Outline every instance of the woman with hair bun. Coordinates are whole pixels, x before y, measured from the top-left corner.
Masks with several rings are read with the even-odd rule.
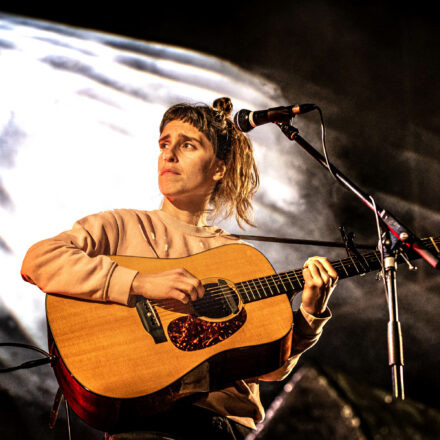
[[[194,106],[186,104],[179,104],[172,107],[165,112],[160,127],[161,134],[170,121],[180,121],[190,125],[200,131],[211,144],[215,159],[221,162],[224,167],[224,173],[213,189],[209,202],[203,211],[207,213],[211,207],[213,217],[222,216],[228,218],[235,214],[235,218],[240,226],[244,223],[253,226],[251,218],[252,207],[251,202],[259,184],[259,176],[250,141],[242,132],[236,129],[230,117],[232,110],[232,104],[229,98],[224,97],[214,100],[213,107],[203,106]]]
[[[201,281],[183,266],[155,273],[144,273],[118,264],[110,257],[116,255],[135,256],[166,259],[187,257],[217,247],[240,242],[236,238],[210,223],[210,219],[234,216],[240,228],[245,224],[254,226],[252,220],[252,199],[259,185],[259,177],[250,142],[244,134],[236,129],[230,117],[232,106],[230,98],[218,98],[212,106],[202,105],[176,104],[166,111],[160,125],[158,172],[159,188],[164,197],[161,208],[153,211],[118,209],[88,216],[76,222],[70,230],[36,244],[29,249],[23,262],[22,275],[25,280],[36,285],[46,293],[102,302],[111,302],[133,307],[140,298],[161,301],[173,301],[184,306],[204,297],[205,290]],[[294,321],[289,358],[278,370],[258,378],[239,380],[222,390],[211,391],[205,377],[209,372],[201,366],[194,369],[182,383],[182,390],[192,396],[189,402],[179,403],[174,408],[150,418],[144,426],[132,426],[137,432],[114,432],[105,434],[107,439],[243,439],[264,417],[264,410],[260,401],[258,384],[259,380],[281,380],[289,374],[302,353],[316,343],[330,314],[327,303],[338,276],[326,258],[314,257],[305,262],[304,273],[305,283],[300,310],[294,312]]]

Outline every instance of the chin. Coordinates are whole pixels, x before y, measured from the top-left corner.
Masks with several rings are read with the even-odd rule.
[[[165,198],[171,201],[178,199],[179,193],[175,191],[171,191],[161,188],[159,188],[161,193],[163,196]]]

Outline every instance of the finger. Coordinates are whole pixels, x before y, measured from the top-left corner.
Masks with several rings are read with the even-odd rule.
[[[303,273],[303,277],[306,283],[309,284],[312,282],[313,278],[310,272],[309,268],[304,268],[302,272]]]
[[[326,286],[331,290],[333,290],[337,283],[338,279],[339,278],[337,273],[332,266],[330,262],[326,259],[321,260],[321,259],[317,261],[317,266],[318,266]]]
[[[194,287],[195,287],[198,298],[202,298],[204,296],[205,290],[203,284],[199,279],[194,277],[193,279],[194,283]]]
[[[321,279],[326,286],[330,285],[331,281],[331,278],[323,264],[322,264],[320,260],[314,260],[312,264],[313,265],[316,267],[319,272],[319,275]]]
[[[336,271],[328,259],[324,257],[312,257],[312,260],[315,261],[319,261],[321,264],[325,269],[331,278],[336,279],[338,278],[338,275]]]
[[[321,263],[325,268],[327,272],[333,280],[337,280],[338,278],[338,274],[330,262],[327,258],[320,258],[320,260],[319,260]]]
[[[184,280],[179,283],[176,287],[182,292],[192,301],[198,300],[197,299],[197,290],[194,285],[186,280]]]
[[[328,289],[322,289],[322,280],[317,281],[313,277],[309,268],[305,268],[303,271],[304,281],[305,279],[305,284],[302,296],[302,303],[305,310],[309,313],[313,315],[323,313],[326,307],[328,294]]]
[[[308,271],[309,269],[312,279],[312,283],[317,287],[321,287],[325,285],[325,281],[322,276],[319,268],[315,262],[311,262],[308,266]]]
[[[184,304],[188,304],[190,299],[183,291],[177,289],[173,289],[175,290],[171,291],[171,296]]]
[[[201,281],[191,273],[185,269],[183,268],[182,267],[183,274],[186,279],[186,281],[192,284],[192,285],[196,290],[196,298],[192,299],[194,300],[198,298],[202,298],[204,296],[205,290],[203,285]]]
[[[305,283],[305,287],[314,288],[318,288],[320,291],[323,286],[325,286],[324,282],[321,277],[318,269],[314,268],[312,264],[307,268],[303,269],[303,275]],[[313,274],[312,271],[316,273]]]
[[[319,265],[320,270],[323,274],[324,271],[322,269],[326,270],[325,271],[331,279],[332,284],[333,283],[338,280],[339,277],[338,274],[327,258],[323,257],[311,257],[306,261],[305,265],[306,267],[309,263],[312,264],[316,262],[319,262],[320,266]]]

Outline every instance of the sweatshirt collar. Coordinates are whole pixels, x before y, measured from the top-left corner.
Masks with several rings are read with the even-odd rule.
[[[156,210],[157,215],[167,224],[174,228],[178,229],[187,234],[203,237],[211,237],[221,235],[223,232],[223,230],[214,225],[210,226],[197,226],[186,223],[179,220],[167,213],[161,210]]]

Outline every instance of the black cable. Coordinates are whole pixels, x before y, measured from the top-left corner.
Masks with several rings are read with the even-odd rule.
[[[324,120],[322,111],[320,107],[316,105],[316,110],[318,111],[320,116],[321,134],[321,139],[322,147],[326,163],[327,168],[335,180],[339,183],[341,183],[331,167],[330,162],[328,156],[326,145],[326,132]]]
[[[45,351],[38,347],[32,346],[27,344],[17,343],[0,343],[0,347],[16,347],[28,349],[32,350],[37,351],[45,356],[44,358],[37,359],[25,362],[19,365],[12,367],[4,368],[0,369],[0,373],[6,373],[14,371],[21,369],[27,369],[53,362],[58,358]]]
[[[381,230],[379,218],[374,198],[370,196],[374,212],[378,236],[378,249],[380,254],[381,260],[381,269],[383,284],[384,282],[385,292],[387,291],[385,280],[384,260],[383,249],[381,242]],[[332,169],[328,157],[326,145],[326,136],[325,125],[324,121],[323,114],[319,106],[316,106],[316,110],[319,112],[321,121],[321,134],[322,146],[327,168],[333,177],[340,183],[339,178],[335,174]]]
[[[374,210],[375,219],[378,237],[378,249],[380,256],[381,271],[381,275],[384,287],[385,292],[385,296],[388,304],[388,291],[386,283],[385,273],[384,258],[384,253],[382,239],[381,225],[380,222],[378,210],[377,211],[375,200],[371,195],[370,199],[372,203]]]
[[[71,434],[70,414],[69,410],[69,406],[67,400],[65,400],[65,405],[66,413],[67,423],[68,435],[68,439],[70,440],[72,439]]]

